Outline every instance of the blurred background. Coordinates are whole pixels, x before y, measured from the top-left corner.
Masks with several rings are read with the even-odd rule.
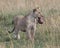
[[[60,48],[60,0],[0,0],[0,48]],[[19,15],[24,15],[29,14],[27,13],[33,9],[33,8],[37,8],[35,7],[40,7],[40,11],[43,16],[44,16],[44,24],[40,25],[37,25],[37,29],[34,43],[33,45],[30,41],[26,40],[26,36],[24,32],[23,34],[21,31],[20,35],[21,33],[21,40],[14,40],[12,37],[13,33],[11,34],[8,33],[8,30],[12,30],[13,28],[13,26],[11,22],[12,22],[14,16]]]

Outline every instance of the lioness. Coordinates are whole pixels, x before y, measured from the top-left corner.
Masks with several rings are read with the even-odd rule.
[[[40,8],[37,8],[33,9],[30,13],[25,16],[20,16],[22,15],[18,16],[14,16],[13,21],[14,27],[12,31],[8,33],[10,33],[14,31],[14,35],[16,36],[13,36],[17,39],[20,39],[20,36],[18,34],[19,30],[23,32],[26,32],[26,36],[31,40],[34,40],[35,33],[36,29],[36,25],[37,23],[42,24],[43,24],[43,17],[40,12],[39,9]]]

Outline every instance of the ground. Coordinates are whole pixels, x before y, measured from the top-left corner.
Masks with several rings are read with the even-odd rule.
[[[5,0],[0,0],[0,48],[60,48],[60,0],[37,0],[39,1],[31,0],[7,0],[9,1]],[[40,7],[40,10],[42,14],[44,17],[44,24],[40,25],[37,25],[37,31],[36,31],[34,44],[30,41],[26,39],[26,36],[24,32],[20,32],[21,38],[20,40],[14,40],[12,36],[13,34],[14,33],[9,34],[8,31],[13,29],[13,24],[11,23],[13,19],[14,16],[22,14],[23,15],[29,14],[27,13],[31,11],[29,10],[31,10],[35,7],[38,6]]]

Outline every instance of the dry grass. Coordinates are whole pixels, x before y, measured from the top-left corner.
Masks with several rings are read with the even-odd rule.
[[[60,48],[60,0],[0,0],[0,48]],[[25,15],[26,14],[32,9],[36,7],[39,6],[40,8],[41,13],[44,15],[44,24],[42,25],[37,25],[37,30],[35,38],[35,43],[33,44],[29,41],[24,38],[26,38],[24,33],[21,33],[21,40],[15,40],[11,38],[13,34],[9,34],[8,35],[7,30],[11,30],[13,28],[13,24],[12,26],[11,22],[13,18],[13,16],[18,15],[16,14],[21,14]]]

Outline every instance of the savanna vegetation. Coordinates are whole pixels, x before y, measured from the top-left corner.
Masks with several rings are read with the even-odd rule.
[[[60,48],[60,0],[0,0],[0,48]],[[39,6],[40,7],[40,11],[44,17],[44,24],[40,25],[37,25],[37,29],[34,43],[33,45],[32,42],[28,40],[26,40],[26,36],[25,33],[21,32],[20,31],[21,36],[21,40],[14,40],[12,36],[13,34],[14,33],[10,34],[9,35],[8,30],[12,30],[13,26],[13,24],[11,23],[14,16],[19,15],[24,15],[28,14],[29,11],[36,7]]]

